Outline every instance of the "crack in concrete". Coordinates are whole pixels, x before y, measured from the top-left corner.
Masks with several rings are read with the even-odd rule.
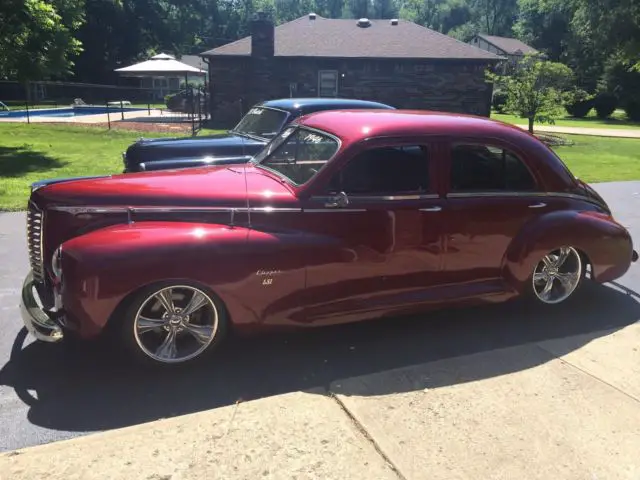
[[[406,476],[401,472],[399,468],[383,450],[381,446],[376,441],[369,433],[364,426],[348,408],[336,395],[327,388],[328,396],[334,400],[340,408],[349,418],[360,433],[373,447],[389,467],[396,475],[401,480],[408,480]]]
[[[573,368],[594,379],[599,382],[604,384],[635,401],[640,403],[640,399],[603,379],[588,371],[555,354],[551,351],[545,348],[539,344],[535,344],[538,348],[549,354],[554,358],[558,360],[564,364]]]

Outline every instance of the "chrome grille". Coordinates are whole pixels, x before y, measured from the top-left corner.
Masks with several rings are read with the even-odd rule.
[[[27,240],[29,259],[34,278],[38,282],[44,281],[43,248],[43,213],[30,201],[27,213]]]

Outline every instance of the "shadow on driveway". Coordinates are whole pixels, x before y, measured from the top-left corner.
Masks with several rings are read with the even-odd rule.
[[[320,386],[327,387],[332,381],[427,362],[546,340],[584,334],[589,341],[636,322],[640,317],[640,305],[634,297],[635,293],[612,287],[586,283],[574,302],[547,308],[543,306],[527,307],[520,301],[471,309],[449,309],[411,318],[398,318],[332,327],[292,334],[274,334],[229,341],[205,364],[175,371],[151,371],[124,364],[120,350],[94,349],[71,351],[57,345],[33,343],[22,349],[26,332],[24,328],[16,339],[10,360],[0,371],[0,383],[14,388],[19,397],[30,406],[28,418],[32,423],[46,428],[85,432],[123,427],[166,417],[191,413],[253,399]],[[534,367],[524,359],[517,364],[497,364],[478,370],[479,378],[452,379],[451,383],[480,380]],[[392,385],[379,385],[379,390],[368,394],[394,394]]]

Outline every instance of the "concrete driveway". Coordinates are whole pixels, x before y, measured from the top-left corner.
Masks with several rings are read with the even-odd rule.
[[[545,443],[566,437],[568,445],[558,445],[557,462],[575,461],[580,426],[592,419],[589,429],[606,428],[607,432],[592,431],[590,453],[599,437],[611,449],[612,427],[620,432],[618,457],[630,458],[629,449],[640,442],[631,434],[638,429],[640,390],[638,359],[628,334],[640,318],[640,269],[636,264],[618,284],[605,286],[587,285],[582,305],[521,311],[519,303],[471,309],[442,311],[419,318],[395,319],[326,329],[306,334],[267,337],[231,342],[219,353],[217,362],[174,375],[144,372],[119,362],[119,352],[66,352],[58,346],[26,343],[17,308],[19,288],[27,269],[23,213],[0,213],[0,450],[9,450],[94,432],[233,405],[239,402],[316,388],[332,392],[369,434],[380,439],[379,446],[407,478],[424,478],[425,458],[436,459],[442,474],[453,457],[437,453],[456,451],[461,457],[470,452],[486,461],[479,463],[475,478],[481,478],[503,455],[526,463],[525,448],[546,435]],[[640,182],[599,184],[595,186],[611,205],[617,218],[640,240]],[[602,451],[598,465],[615,460],[614,451]],[[483,415],[497,421],[492,432],[482,423]],[[516,443],[491,437],[502,431]],[[438,392],[427,401],[419,396],[426,391]],[[420,456],[415,457],[412,442],[419,441]],[[529,478],[544,478],[542,470]],[[465,427],[455,433],[450,432],[462,423]],[[448,478],[464,478],[458,472]],[[492,446],[482,445],[492,438]]]

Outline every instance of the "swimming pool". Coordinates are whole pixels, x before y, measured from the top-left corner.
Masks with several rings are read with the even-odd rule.
[[[76,107],[68,107],[45,109],[36,109],[28,111],[29,117],[39,116],[54,117],[70,117],[91,115],[111,113],[116,114],[122,111],[139,111],[146,110],[146,108],[124,107],[122,109],[118,106],[109,107],[103,106],[78,106]],[[27,110],[12,110],[10,111],[0,111],[0,118],[27,118]]]

